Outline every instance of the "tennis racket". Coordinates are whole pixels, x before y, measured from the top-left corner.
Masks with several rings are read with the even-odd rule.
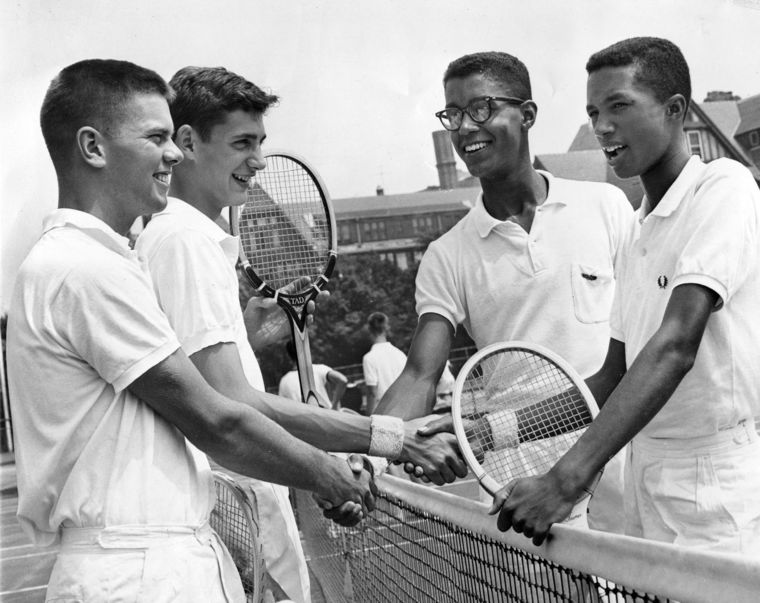
[[[522,342],[506,342],[487,346],[469,359],[460,371],[455,384],[452,402],[452,413],[454,429],[464,459],[485,490],[492,496],[513,479],[546,473],[571,447],[598,413],[596,402],[582,379],[568,363],[545,348]],[[600,472],[578,502],[566,521],[585,521],[589,497],[601,476]]]
[[[288,316],[297,354],[297,365],[303,401],[312,404],[319,404],[313,375],[307,325],[307,304],[317,296],[327,283],[337,260],[337,240],[334,214],[325,186],[315,171],[302,159],[289,154],[274,153],[266,155],[267,167],[251,179],[246,203],[241,207],[231,207],[230,218],[231,232],[240,239],[240,259],[244,272],[259,295],[273,297]],[[293,289],[292,282],[308,277],[308,284]]]
[[[238,570],[248,603],[256,603],[262,600],[265,569],[261,543],[259,539],[259,530],[254,518],[259,515],[243,489],[230,477],[219,472],[214,472],[214,479],[217,501],[211,514],[209,523],[225,545],[232,557]]]

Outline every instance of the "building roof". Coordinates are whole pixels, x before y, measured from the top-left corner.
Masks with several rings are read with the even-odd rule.
[[[600,147],[592,128],[588,122],[581,125],[568,150],[571,152],[579,151],[598,150]]]
[[[699,103],[699,106],[712,122],[717,127],[729,138],[733,138],[740,121],[740,115],[738,105],[736,101],[712,101],[710,102]]]
[[[449,190],[424,191],[404,194],[388,194],[363,197],[332,199],[337,218],[342,220],[347,219],[365,217],[385,217],[390,216],[423,214],[432,210],[439,211],[447,211],[466,210],[473,206],[481,189],[477,188],[460,188]]]
[[[760,94],[742,100],[737,103],[741,120],[736,130],[735,135],[741,135],[751,130],[760,129]]]
[[[597,150],[579,150],[561,154],[542,154],[535,157],[534,166],[539,169],[543,169],[558,177],[583,181],[606,182],[614,185],[621,189],[634,208],[638,207],[644,194],[638,177],[623,179],[619,178],[609,166],[601,150],[597,146]]]

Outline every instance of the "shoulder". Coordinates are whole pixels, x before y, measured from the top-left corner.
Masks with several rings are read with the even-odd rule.
[[[745,186],[756,189],[757,185],[751,173],[747,167],[740,163],[734,160],[726,158],[720,158],[705,164],[704,170],[703,182],[721,180],[740,186]]]
[[[174,221],[169,215],[153,217],[143,232],[138,236],[135,248],[141,256],[151,259],[162,250],[173,250],[184,255],[200,255],[204,256],[211,251],[219,248],[218,243],[206,233],[197,228]]]

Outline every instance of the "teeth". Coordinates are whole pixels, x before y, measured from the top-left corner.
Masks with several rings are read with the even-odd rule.
[[[612,146],[606,146],[602,147],[605,152],[610,153],[615,152],[623,148],[623,145],[616,145]]]
[[[161,182],[165,184],[169,184],[170,180],[170,174],[164,173],[160,173],[155,175],[155,178]]]
[[[464,147],[465,152],[474,152],[482,149],[486,147],[488,145],[487,144],[483,142],[479,142],[477,143],[469,144]]]
[[[238,181],[242,183],[248,183],[251,177],[251,176],[244,177],[233,174],[233,178]]]

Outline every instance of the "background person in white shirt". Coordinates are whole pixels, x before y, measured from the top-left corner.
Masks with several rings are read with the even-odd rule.
[[[324,364],[317,363],[312,366],[316,391],[321,400],[320,405],[330,408],[338,408],[348,383],[347,377],[342,373]],[[302,401],[302,395],[297,365],[297,357],[295,347],[291,339],[285,345],[286,352],[292,363],[291,370],[284,374],[280,380],[278,388],[278,395],[300,402]]]
[[[47,599],[93,602],[120,600],[245,601],[233,561],[207,523],[215,498],[206,452],[235,471],[310,490],[334,508],[349,500],[367,512],[372,508],[371,476],[293,437],[261,413],[225,397],[209,386],[183,351],[153,293],[149,276],[124,235],[138,216],[164,209],[172,171],[183,155],[171,139],[173,126],[167,101],[172,91],[156,73],[124,61],[86,60],[63,69],[50,84],[41,109],[41,127],[58,179],[58,209],[45,220],[45,232],[24,261],[17,279],[8,320],[9,381],[16,439],[20,523],[38,545],[62,544],[48,587]]]
[[[760,555],[760,446],[753,419],[760,396],[760,374],[756,368],[760,325],[756,318],[760,300],[760,191],[746,167],[725,158],[706,164],[689,154],[682,131],[691,96],[690,70],[680,50],[671,42],[657,38],[629,38],[593,54],[588,62],[587,111],[607,160],[619,177],[640,176],[646,194],[623,246],[608,351],[602,370],[586,381],[602,407],[599,415],[570,451],[545,475],[512,482],[497,494],[491,511],[499,513],[498,525],[503,531],[511,527],[540,543],[553,523],[565,517],[585,485],[609,457],[630,441],[625,487],[626,531],[631,535],[703,549]]]
[[[388,316],[381,312],[374,312],[367,318],[367,326],[372,342],[371,350],[363,356],[363,374],[367,392],[366,414],[372,414],[378,401],[382,398],[388,388],[401,373],[406,362],[406,355],[389,341],[390,327]]]
[[[404,370],[377,407],[377,411],[409,418],[428,414],[433,404],[436,385],[447,361],[457,325],[463,325],[479,349],[499,341],[520,340],[542,345],[566,359],[584,378],[600,368],[609,338],[609,315],[613,297],[615,266],[632,210],[621,190],[609,184],[560,179],[532,167],[528,133],[536,121],[538,109],[533,99],[527,67],[515,57],[499,51],[461,56],[449,65],[443,77],[446,109],[437,114],[451,135],[452,144],[472,175],[478,177],[483,190],[474,207],[457,225],[431,244],[421,260],[416,282],[416,305],[419,321]],[[590,504],[589,525],[600,530],[622,531],[622,457],[611,460]]]

